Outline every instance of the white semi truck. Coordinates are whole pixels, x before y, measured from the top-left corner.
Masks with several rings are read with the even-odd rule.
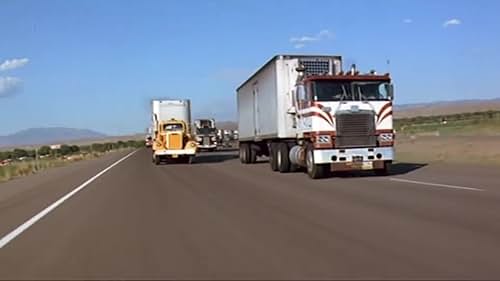
[[[174,160],[191,163],[197,151],[197,144],[191,132],[191,112],[189,100],[152,100],[152,117],[154,133],[153,138],[153,162],[158,165],[163,161]]]
[[[313,56],[277,55],[270,60],[237,89],[238,120],[240,160],[244,164],[254,163],[257,156],[268,156],[272,171],[289,172],[304,166],[310,178],[321,178],[333,171],[360,170],[373,170],[378,174],[387,174],[394,157],[394,135],[392,117],[392,108],[393,88],[389,74],[378,75],[374,70],[364,74],[359,73],[353,65],[349,71],[342,72],[342,61],[340,56]]]

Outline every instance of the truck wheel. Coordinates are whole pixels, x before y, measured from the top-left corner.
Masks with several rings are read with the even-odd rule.
[[[240,159],[241,163],[246,164],[250,163],[249,162],[249,145],[246,143],[242,143],[241,142],[239,151]]]
[[[249,158],[248,163],[249,163],[253,164],[256,163],[257,155],[257,151],[253,148],[251,144],[249,145],[248,146]]]
[[[390,174],[391,162],[384,162],[384,168],[382,169],[378,169],[374,170],[376,176],[388,176]]]
[[[269,147],[269,160],[270,166],[272,171],[278,171],[277,156],[278,144],[276,143],[271,143]]]
[[[159,156],[154,156],[154,163],[155,165],[159,165],[161,162],[161,160]]]
[[[276,160],[278,169],[280,173],[285,173],[290,171],[290,167],[289,152],[288,145],[285,143],[279,143],[277,146]]]
[[[327,176],[328,175],[330,166],[327,164],[315,164],[314,161],[314,156],[313,152],[314,150],[312,146],[313,145],[308,145],[306,152],[306,166],[307,174],[308,174],[310,178],[315,179],[323,178]]]

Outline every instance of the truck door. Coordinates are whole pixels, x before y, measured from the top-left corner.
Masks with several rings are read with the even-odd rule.
[[[258,85],[256,82],[253,86],[253,115],[254,133],[256,136],[260,133],[259,122],[259,118],[258,120],[259,115],[258,98]]]

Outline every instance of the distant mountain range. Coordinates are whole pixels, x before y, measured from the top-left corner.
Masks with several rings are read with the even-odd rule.
[[[496,98],[497,99],[479,100],[481,99],[471,100],[443,101],[425,103],[409,104],[398,105],[397,102],[394,108],[394,112],[395,118],[401,118],[421,116],[443,115],[454,114],[469,112],[473,112],[493,110],[500,110],[500,98]]]
[[[72,141],[78,141],[88,139],[99,139],[107,137],[107,135],[94,131],[85,129],[80,129],[57,127],[51,127],[49,128],[32,128],[20,131],[16,133],[5,136],[0,136],[0,147],[15,146],[20,146],[48,144],[62,143]]]

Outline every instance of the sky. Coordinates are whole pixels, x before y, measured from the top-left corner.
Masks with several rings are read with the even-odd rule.
[[[486,99],[500,97],[500,1],[363,1],[225,0],[190,1],[50,0],[0,0],[0,135],[6,135],[26,128],[59,126],[91,129],[111,135],[143,133],[150,124],[150,99],[155,98],[191,98],[193,117],[213,117],[219,120],[236,120],[236,87],[275,54],[326,54],[343,56],[345,69],[354,62],[362,72],[375,69],[381,72],[390,71],[395,87],[395,103],[401,104],[464,99]]]

